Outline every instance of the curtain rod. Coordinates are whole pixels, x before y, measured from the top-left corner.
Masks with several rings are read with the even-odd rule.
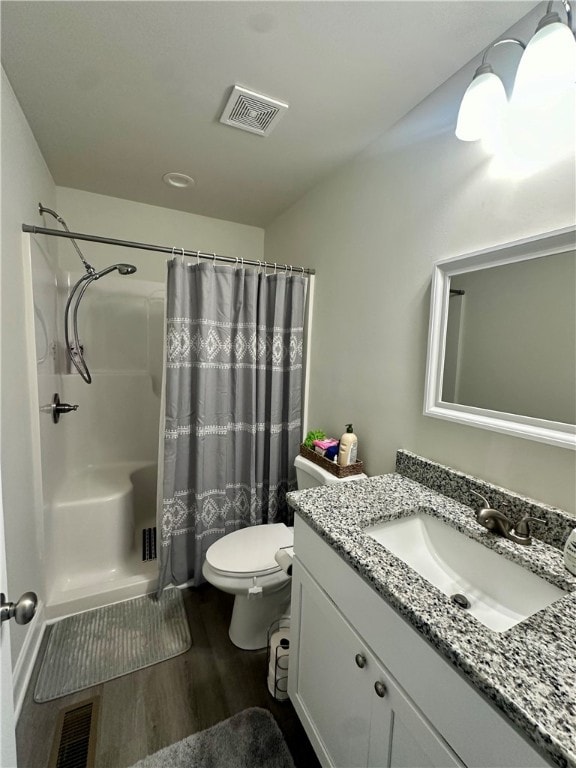
[[[99,243],[110,245],[167,253],[173,256],[179,255],[225,262],[236,265],[261,267],[310,275],[315,275],[315,269],[282,264],[278,264],[264,261],[245,259],[216,254],[190,250],[117,239],[40,227],[26,224],[22,224],[22,231],[27,233],[40,234]]]

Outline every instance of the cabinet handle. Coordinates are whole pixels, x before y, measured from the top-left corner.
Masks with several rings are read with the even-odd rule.
[[[355,657],[355,661],[357,666],[362,669],[366,666],[366,657],[362,654],[358,653]]]
[[[380,698],[384,698],[386,696],[387,692],[387,688],[385,684],[384,683],[380,681],[376,681],[374,685],[374,688],[376,693]]]

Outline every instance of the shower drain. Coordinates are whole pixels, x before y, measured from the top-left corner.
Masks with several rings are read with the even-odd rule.
[[[144,528],[142,532],[142,561],[149,561],[157,559],[156,538],[156,527],[149,528]]]

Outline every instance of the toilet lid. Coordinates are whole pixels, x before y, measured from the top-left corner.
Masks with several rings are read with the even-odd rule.
[[[275,553],[283,546],[293,546],[293,529],[283,524],[264,524],[245,528],[226,535],[210,546],[206,554],[206,560],[212,568],[221,572],[233,574],[271,573],[276,571],[280,568],[274,557]]]

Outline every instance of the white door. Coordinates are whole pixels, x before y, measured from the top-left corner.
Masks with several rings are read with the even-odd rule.
[[[10,630],[9,621],[1,622],[0,632],[0,768],[13,768],[17,765],[16,760],[15,731],[10,643]],[[1,483],[0,478],[0,591],[8,596],[4,534],[4,523],[2,502]]]

